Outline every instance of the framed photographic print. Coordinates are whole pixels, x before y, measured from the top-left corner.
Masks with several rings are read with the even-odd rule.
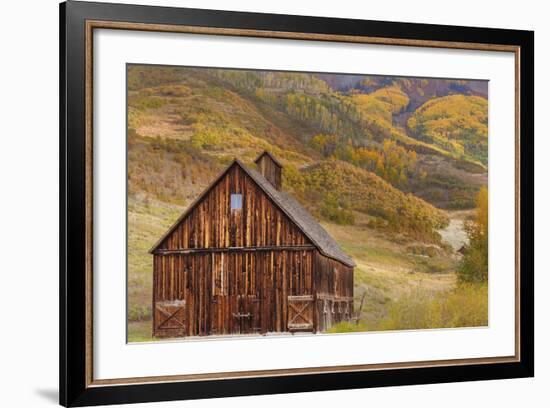
[[[533,279],[533,155],[534,33],[525,31],[94,3],[71,1],[61,4],[60,143],[61,154],[60,403],[66,406],[109,404],[534,376]]]

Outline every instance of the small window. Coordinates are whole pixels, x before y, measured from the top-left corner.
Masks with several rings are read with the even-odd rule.
[[[231,210],[241,210],[242,208],[242,194],[231,194]]]

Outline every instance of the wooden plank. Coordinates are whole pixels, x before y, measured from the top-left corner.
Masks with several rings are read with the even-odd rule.
[[[288,300],[291,301],[297,302],[312,301],[314,300],[314,297],[311,295],[294,295],[292,296],[288,296]]]
[[[295,330],[311,330],[313,327],[313,323],[289,323],[288,327],[290,331]]]

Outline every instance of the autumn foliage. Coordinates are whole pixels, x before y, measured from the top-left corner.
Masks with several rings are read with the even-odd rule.
[[[321,215],[330,220],[342,216],[335,213],[337,209],[347,213],[351,210],[370,215],[373,219],[373,226],[393,231],[400,232],[415,238],[430,241],[439,241],[440,237],[434,230],[445,227],[448,223],[447,214],[411,194],[404,193],[395,188],[375,174],[348,163],[333,159],[329,159],[307,168],[299,176],[294,175],[292,186],[305,203],[321,203]],[[331,209],[333,216],[327,216],[327,210]]]
[[[462,157],[468,157],[486,164],[488,148],[488,104],[487,99],[478,96],[450,95],[431,100],[422,105],[408,120],[407,125],[414,135],[421,140],[437,145],[445,150]]]
[[[458,276],[461,281],[470,282],[487,282],[488,278],[488,193],[487,187],[483,187],[478,194],[476,215],[474,219],[466,223],[466,228],[470,242],[466,249],[461,265],[458,271]]]

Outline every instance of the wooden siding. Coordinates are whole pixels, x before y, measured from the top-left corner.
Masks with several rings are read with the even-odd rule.
[[[270,158],[268,154],[263,154],[256,162],[259,171],[277,190],[281,190],[282,186],[282,168]]]
[[[316,293],[318,296],[333,297],[353,297],[353,268],[345,265],[340,262],[321,254],[322,253],[317,252],[315,258],[315,283]]]
[[[316,330],[320,332],[328,330],[333,325],[345,320],[349,320],[353,315],[354,307],[353,302],[354,268],[343,264],[316,251],[314,262],[314,280],[316,299],[315,298],[316,319],[317,323]]]
[[[276,206],[271,201],[255,183],[239,166],[235,165],[228,172],[216,185],[212,186],[210,190],[187,216],[164,240],[157,250],[173,250],[191,248],[265,247],[272,246],[293,246],[310,244],[309,240],[293,222]],[[230,198],[231,194],[243,194],[242,210],[230,210]]]
[[[154,255],[154,335],[158,337],[173,336],[185,336],[280,332],[288,331],[289,296],[313,296],[313,269],[315,248],[308,249],[288,250],[236,251],[158,255]],[[170,321],[166,308],[175,315]]]

